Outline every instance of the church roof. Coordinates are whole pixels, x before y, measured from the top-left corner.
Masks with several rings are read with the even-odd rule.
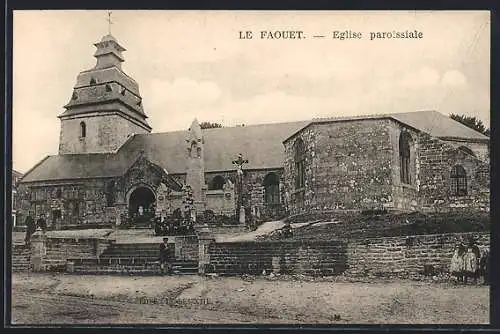
[[[349,116],[322,118],[313,119],[307,126],[311,124],[359,120],[376,119],[392,119],[407,125],[413,128],[426,133],[434,137],[445,139],[455,139],[487,141],[489,137],[460,123],[441,113],[431,110],[421,111],[402,113],[380,114],[356,116]],[[285,141],[289,139],[302,129],[289,135]]]
[[[440,113],[433,111],[423,111],[419,112],[367,116],[320,119],[305,121],[207,129],[202,130],[204,139],[205,172],[234,170],[232,162],[240,152],[250,162],[243,168],[252,169],[281,168],[284,158],[284,150],[282,142],[311,123],[333,122],[361,119],[371,119],[390,118],[440,138],[459,138],[473,140],[488,140],[488,137],[461,124]],[[186,131],[176,131],[163,133],[139,134],[132,137],[114,154],[74,154],[49,156],[24,175],[23,182],[120,176],[124,174],[137,158],[143,149],[146,158],[162,167],[170,174],[181,174],[186,172]]]

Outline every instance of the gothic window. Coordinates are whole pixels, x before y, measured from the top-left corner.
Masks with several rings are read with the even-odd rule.
[[[81,138],[85,138],[86,136],[86,126],[85,122],[81,121],[83,122],[80,122],[80,136]]]
[[[451,177],[452,194],[455,196],[463,196],[467,195],[467,178],[465,169],[460,165],[455,165],[452,169],[450,177]]]
[[[79,97],[78,96],[77,92],[73,92],[72,96],[72,100],[75,100]]]
[[[464,146],[460,146],[459,149],[460,150],[463,152],[464,152],[474,157],[476,157],[476,154],[468,147]]]
[[[197,147],[197,157],[200,158],[201,156],[201,148],[199,147]]]
[[[105,87],[107,92],[111,92],[112,90],[112,88],[110,84],[106,84],[106,86]]]
[[[115,182],[112,180],[108,182],[106,186],[106,202],[108,207],[111,207],[115,205]]]
[[[269,173],[265,176],[263,184],[265,189],[265,203],[269,205],[279,204],[280,202],[279,184],[279,180],[278,176],[274,173]]]
[[[295,188],[298,189],[305,187],[305,171],[304,167],[305,159],[305,149],[303,141],[300,138],[295,141],[294,148],[294,152],[295,174]]]
[[[96,83],[96,79],[95,78],[91,78],[90,83],[90,85],[95,85]]]
[[[399,148],[400,170],[400,180],[402,183],[409,184],[411,183],[411,179],[410,170],[411,172],[410,163],[411,159],[410,158],[410,145],[412,140],[410,134],[405,131],[400,134],[399,141]]]
[[[209,190],[222,190],[224,186],[225,182],[225,178],[219,175],[218,175],[216,176],[215,176],[209,184]]]

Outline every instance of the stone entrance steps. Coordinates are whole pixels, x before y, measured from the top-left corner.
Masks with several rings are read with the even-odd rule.
[[[161,273],[159,261],[155,258],[147,258],[135,257],[131,258],[109,257],[110,258],[90,259],[68,259],[68,262],[72,262],[72,272],[83,274],[126,274],[149,275],[157,275]],[[171,274],[182,275],[196,275],[198,272],[198,262],[194,261],[175,261],[171,264],[172,270]]]
[[[68,259],[72,264],[72,271],[77,273],[100,274],[126,274],[149,275],[156,275],[161,273],[159,259],[159,243],[153,243],[117,243],[113,244],[109,247],[100,255],[99,259]],[[170,246],[170,258],[173,259],[171,264],[172,270],[172,274],[184,275],[189,274],[198,274],[198,260],[193,260],[175,259],[175,250]]]

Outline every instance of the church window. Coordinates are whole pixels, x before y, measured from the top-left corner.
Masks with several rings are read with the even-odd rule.
[[[72,213],[73,216],[79,216],[79,202],[75,201],[73,204]]]
[[[265,203],[269,205],[273,205],[278,204],[280,203],[279,180],[278,176],[274,173],[269,173],[265,176],[263,184],[265,189]]]
[[[459,149],[460,150],[463,152],[464,152],[474,157],[476,157],[476,155],[469,147],[465,146],[460,146]]]
[[[79,97],[78,96],[77,92],[73,92],[72,96],[72,100],[75,100]]]
[[[107,92],[111,92],[112,90],[112,86],[110,84],[106,84],[106,86],[105,87]]]
[[[461,165],[457,165],[452,168],[452,169],[450,177],[451,177],[452,194],[455,196],[463,196],[467,195],[467,178],[465,169]]]
[[[400,180],[402,183],[409,184],[411,183],[410,166],[411,157],[410,156],[410,147],[412,140],[410,134],[407,132],[402,132],[399,137],[399,148],[400,170]]]
[[[108,207],[111,207],[115,205],[115,182],[112,180],[108,182],[106,186],[106,202]]]
[[[218,175],[216,176],[215,176],[209,184],[209,190],[222,190],[224,186],[225,182],[225,178],[219,175]]]
[[[197,147],[197,157],[200,158],[201,156],[201,148],[199,147]]]
[[[80,122],[80,136],[81,138],[85,138],[86,136],[86,126],[85,122]]]
[[[90,81],[90,85],[95,85],[96,83],[96,79],[95,78],[91,78]]]
[[[305,163],[305,149],[303,141],[300,138],[295,141],[294,148],[294,152],[295,174],[295,189],[302,189],[305,185],[305,171],[304,167]]]

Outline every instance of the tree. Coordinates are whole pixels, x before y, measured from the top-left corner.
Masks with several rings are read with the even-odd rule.
[[[200,128],[203,129],[217,128],[221,128],[223,127],[222,124],[217,123],[205,122],[201,122],[200,124]]]
[[[468,127],[477,131],[487,136],[491,135],[490,134],[490,129],[485,126],[482,121],[474,116],[470,116],[454,114],[450,114],[450,118],[463,124]]]

